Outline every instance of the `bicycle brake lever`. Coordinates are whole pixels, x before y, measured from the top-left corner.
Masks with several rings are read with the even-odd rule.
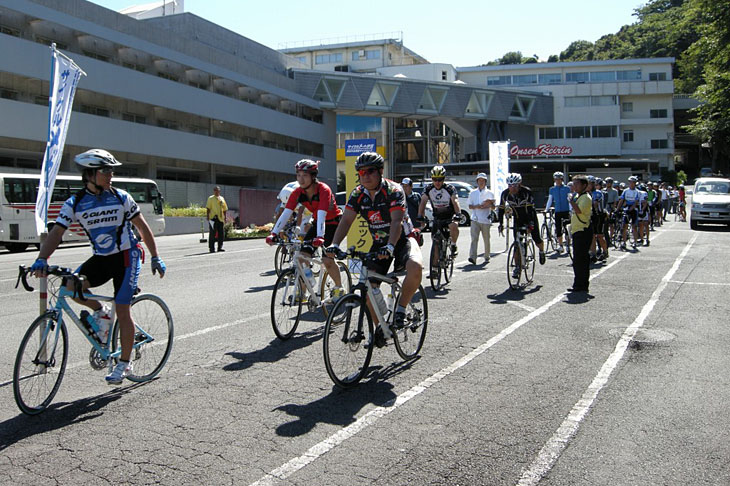
[[[32,292],[34,291],[34,288],[29,285],[27,281],[27,277],[28,269],[24,266],[19,266],[19,271],[18,278],[16,282],[15,289],[22,282],[23,286],[27,291]]]
[[[74,298],[78,298],[83,301],[89,300],[84,296],[83,287],[84,278],[76,275],[74,275]]]

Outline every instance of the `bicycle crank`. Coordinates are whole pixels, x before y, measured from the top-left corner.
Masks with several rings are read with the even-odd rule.
[[[108,361],[102,358],[100,354],[95,348],[91,348],[89,355],[89,363],[93,369],[98,370],[104,369],[108,365]]]

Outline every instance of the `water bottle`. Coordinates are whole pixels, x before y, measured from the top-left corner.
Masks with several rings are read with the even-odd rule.
[[[382,293],[379,288],[372,288],[372,294],[380,312],[384,318],[386,315],[388,310],[388,306]]]
[[[316,284],[315,279],[313,273],[310,267],[306,267],[304,270],[304,275],[307,280],[313,289],[314,288]]]
[[[97,332],[97,327],[96,322],[93,316],[86,310],[82,310],[80,313],[80,318],[81,322],[88,333],[88,335],[98,340],[99,338]]]

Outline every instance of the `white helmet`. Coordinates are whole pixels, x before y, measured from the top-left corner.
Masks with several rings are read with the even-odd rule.
[[[564,180],[564,173],[559,171],[558,171],[553,174],[553,179],[559,179]]]
[[[522,182],[522,176],[518,173],[512,173],[507,177],[506,182],[509,185],[515,184],[518,184]]]
[[[101,149],[92,149],[75,156],[74,161],[81,169],[96,169],[106,167],[115,167],[123,165],[116,160],[112,154],[105,150]]]
[[[278,199],[281,201],[283,205],[286,205],[290,196],[296,188],[300,187],[299,186],[298,182],[294,181],[287,184],[283,187],[278,196]]]
[[[638,178],[635,176],[630,176],[628,179],[629,182],[638,182]]]

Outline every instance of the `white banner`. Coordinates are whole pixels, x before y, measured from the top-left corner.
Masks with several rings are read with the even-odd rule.
[[[509,142],[493,142],[489,141],[489,156],[490,176],[491,190],[497,199],[497,204],[502,203],[499,200],[503,191],[507,188],[506,180],[509,174]]]
[[[36,205],[35,217],[38,235],[46,231],[48,206],[54,187],[61,160],[71,114],[75,90],[81,75],[86,75],[72,60],[57,50],[54,43],[52,47],[52,67],[49,99],[49,130],[46,149],[43,161]]]

